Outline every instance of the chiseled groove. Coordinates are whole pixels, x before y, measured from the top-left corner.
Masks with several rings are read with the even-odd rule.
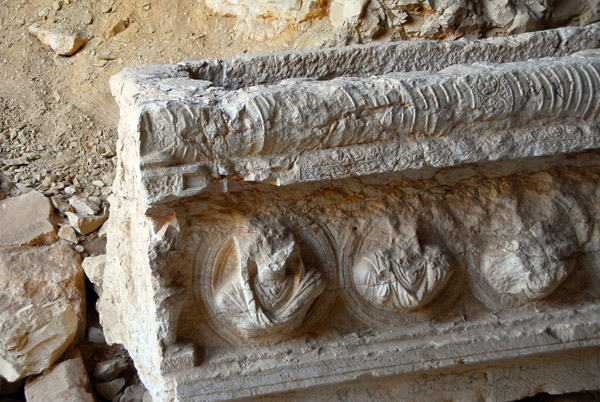
[[[423,128],[422,129],[424,133],[429,134],[429,130],[428,128],[430,117],[431,111],[429,103],[426,96],[423,93],[420,87],[421,86],[416,86],[416,90],[419,95],[422,99],[424,104],[423,114],[425,119],[423,124]]]
[[[343,86],[339,86],[338,89],[349,99],[351,103],[353,108],[356,109],[357,106],[356,103],[352,97],[348,92]]]
[[[469,90],[468,91],[467,93],[469,97],[471,98],[467,100],[470,104],[473,110],[477,108],[476,96],[471,85],[464,85],[465,89]],[[459,82],[456,80],[452,80],[452,85],[457,95],[457,103],[462,97],[462,92],[459,87]]]
[[[522,85],[522,77],[517,76],[514,71],[510,71],[506,73],[505,72],[505,77],[510,86],[511,86],[513,97],[515,97],[515,93],[514,88],[518,90],[520,99],[521,98],[523,98],[526,94],[525,86]],[[514,86],[510,84],[514,82]],[[516,103],[516,99],[514,103],[515,105]]]
[[[592,78],[588,70],[588,65],[584,64],[580,66],[587,80],[589,87],[587,93],[587,98],[588,98],[586,107],[581,116],[583,119],[587,119],[590,111],[591,110],[595,100],[593,94],[599,89],[598,86],[595,86]]]
[[[569,83],[570,85],[568,93],[565,93],[564,106],[565,111],[571,112],[572,103],[573,95],[576,89],[576,82],[571,71],[567,67],[567,66],[563,64],[559,64],[556,69],[565,73],[565,74],[569,79]]]
[[[403,98],[404,100],[404,96],[408,96],[408,102],[404,101],[405,106],[407,103],[411,114],[411,118],[412,118],[410,123],[409,132],[414,132],[416,120],[417,120],[417,110],[416,106],[415,99],[412,94],[409,87],[405,82],[399,81],[398,84],[402,90]]]
[[[512,108],[510,113],[520,113],[525,106],[519,101],[524,98],[527,93],[526,90],[529,89],[527,85],[523,85],[523,77],[516,75],[514,71],[505,72],[503,76],[510,90],[510,95],[512,98]],[[519,106],[521,110],[517,110],[517,106]]]
[[[441,133],[440,123],[446,117],[439,114],[442,113],[448,103],[448,95],[446,89],[443,87],[444,81],[440,82],[436,82],[435,84],[428,87],[430,91],[435,102],[435,111],[433,111],[433,126],[431,129],[430,135],[437,135]]]
[[[562,75],[562,76],[558,73],[564,73],[564,71],[558,68],[554,68],[548,70],[552,75],[555,80],[561,91],[561,100],[556,104],[560,103],[561,107],[556,106],[552,111],[552,115],[557,115],[560,110],[569,110],[565,108],[565,104],[567,93],[570,93],[571,89],[570,86],[572,85],[570,81],[567,80],[568,76]],[[565,85],[569,81],[569,88],[565,88]],[[555,90],[553,86],[553,92]],[[557,96],[559,95],[555,94]]]
[[[251,154],[255,154],[260,153],[263,151],[267,141],[267,120],[265,116],[268,115],[268,102],[263,98],[261,94],[257,94],[257,95],[250,98],[254,100],[254,104],[259,114],[262,126],[262,133],[259,135],[253,136],[254,140],[250,150]],[[267,111],[263,110],[264,107],[263,102],[267,104]]]
[[[527,80],[530,84],[530,89],[533,93],[534,97],[538,100],[541,94],[541,102],[537,102],[537,107],[536,114],[542,114],[545,107],[545,97],[546,97],[543,84],[540,77],[543,74],[538,70],[534,71],[528,71],[524,74]],[[537,93],[534,91],[539,91]]]
[[[549,111],[554,111],[555,106],[556,102],[555,96],[555,89],[552,84],[551,80],[546,76],[547,72],[546,68],[542,68],[539,72],[539,76],[544,80],[547,85],[545,86],[550,94],[550,104],[549,109],[546,103],[546,96],[549,94],[542,90],[543,94],[544,106],[544,110]]]
[[[592,99],[594,98],[593,94],[600,90],[600,74],[598,70],[600,68],[596,65],[591,65],[590,63],[589,68],[592,72],[595,79],[593,80],[594,84],[590,90],[590,98]],[[591,116],[592,119],[596,119],[598,116],[598,111],[600,108],[600,102],[593,102],[594,106],[593,112]]]
[[[581,105],[583,101],[583,90],[582,92],[583,86],[581,76],[578,70],[575,66],[571,65],[566,65],[565,68],[569,70],[573,70],[574,74],[576,78],[574,92],[577,93],[577,98],[576,102],[574,106],[574,112],[578,112],[581,108]]]

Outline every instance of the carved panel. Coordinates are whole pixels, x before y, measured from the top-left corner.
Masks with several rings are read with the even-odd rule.
[[[406,223],[406,227],[402,228],[405,233],[399,231],[391,224],[387,222],[377,224],[364,235],[354,239],[355,243],[343,266],[346,295],[346,302],[350,310],[359,318],[370,325],[397,324],[420,321],[427,317],[431,318],[452,305],[459,293],[456,289],[462,279],[461,275],[457,273],[451,256],[442,250],[438,245],[425,243],[418,240],[412,223]]]
[[[196,300],[205,306],[214,331],[231,342],[261,338],[267,341],[278,341],[309,330],[329,312],[333,295],[330,290],[335,284],[335,261],[327,240],[321,232],[305,228],[294,233],[282,227],[261,228],[251,226],[237,229],[229,237],[210,240],[218,246],[201,247],[196,260]]]
[[[590,230],[585,213],[576,200],[562,195],[557,196],[551,205],[545,205],[540,196],[532,196],[532,200],[541,199],[536,209],[527,208],[522,212],[518,210],[524,206],[513,202],[511,207],[496,212],[495,220],[506,223],[489,235],[483,247],[478,261],[470,271],[475,292],[478,298],[490,306],[496,308],[532,303],[549,297],[567,280],[576,266],[577,253],[590,234]]]

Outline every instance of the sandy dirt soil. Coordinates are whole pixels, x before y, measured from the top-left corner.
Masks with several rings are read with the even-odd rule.
[[[215,16],[198,0],[165,1],[153,0],[102,1],[86,0],[55,1],[41,0],[5,0],[0,12],[0,106],[0,174],[4,174],[3,180],[13,182],[10,195],[15,195],[29,187],[38,188],[50,196],[63,193],[64,188],[71,187],[78,193],[104,198],[110,191],[115,158],[114,146],[118,119],[118,110],[109,91],[108,79],[126,66],[220,57],[277,50],[309,48],[322,39],[328,26],[322,22],[289,29],[276,39],[266,42],[250,41],[233,29],[235,19]],[[28,32],[31,25],[59,32],[81,33],[90,40],[74,55],[69,57],[59,56]]]

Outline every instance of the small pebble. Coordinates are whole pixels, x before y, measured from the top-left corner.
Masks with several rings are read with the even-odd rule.
[[[64,192],[69,195],[73,195],[77,192],[76,188],[72,186],[67,186],[69,187],[64,188]]]

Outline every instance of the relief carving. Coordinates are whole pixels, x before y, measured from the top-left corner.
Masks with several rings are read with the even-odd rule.
[[[492,306],[502,305],[508,307],[515,304],[529,303],[546,298],[556,291],[571,275],[576,265],[577,255],[581,248],[590,238],[590,227],[587,213],[576,199],[566,194],[550,190],[547,185],[531,182],[530,188],[522,191],[518,199],[505,199],[503,203],[497,203],[499,209],[494,212],[490,227],[491,231],[471,272],[475,279],[475,290],[480,300],[490,302]]]
[[[229,241],[231,244],[223,262],[220,284],[215,289],[215,310],[224,315],[243,337],[248,338],[288,333],[297,330],[302,324],[308,310],[325,289],[326,281],[319,271],[305,266],[299,248],[292,235],[268,237],[257,233],[253,238],[242,239],[234,235]]]
[[[520,299],[529,300],[541,299],[549,295],[567,278],[574,266],[574,260],[569,258],[576,250],[575,240],[571,233],[549,231],[540,222],[530,229],[521,233],[514,238],[499,246],[489,246],[482,255],[481,264],[482,272],[490,286],[499,294],[515,296]]]
[[[390,310],[407,311],[418,309],[425,306],[435,298],[447,283],[451,273],[451,268],[447,258],[438,247],[427,245],[421,250],[405,249],[396,245],[389,248],[368,253],[358,260],[353,270],[353,280],[356,288],[363,298],[377,307]]]

